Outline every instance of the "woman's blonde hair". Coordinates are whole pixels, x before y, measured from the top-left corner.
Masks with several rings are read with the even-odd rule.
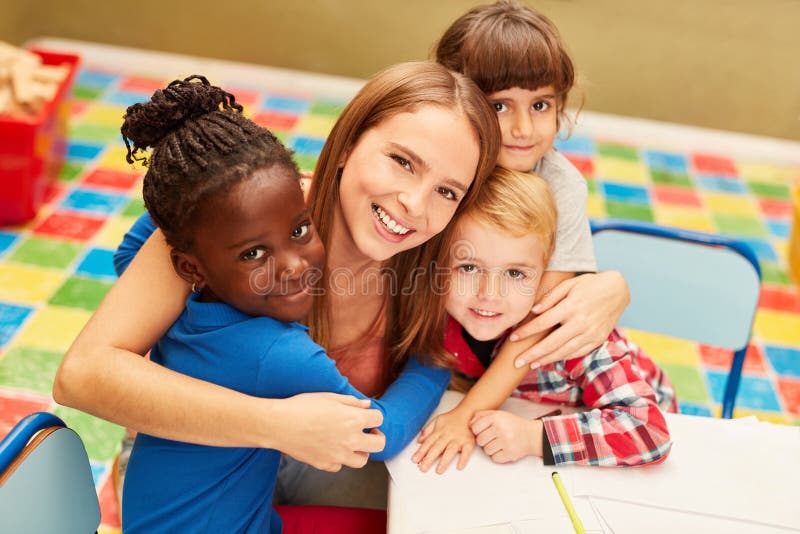
[[[425,106],[437,106],[462,114],[470,124],[479,144],[480,155],[472,185],[455,212],[469,208],[474,196],[495,164],[501,136],[495,112],[479,88],[468,78],[433,62],[410,62],[392,66],[376,74],[349,103],[334,126],[321,152],[309,192],[308,203],[312,219],[325,246],[329,247],[332,239],[333,215],[338,210],[340,167],[363,133],[399,113],[415,111]],[[433,363],[444,364],[446,360],[442,344],[445,320],[444,301],[426,281],[434,275],[428,271],[420,277],[418,268],[432,267],[442,241],[439,234],[419,247],[399,253],[385,262],[384,267],[396,279],[397,294],[389,295],[382,390],[397,376],[410,354],[428,355]],[[325,291],[316,298],[309,317],[309,326],[314,340],[329,349],[330,331],[330,302]],[[320,282],[324,288],[328,288],[329,274],[326,268]]]

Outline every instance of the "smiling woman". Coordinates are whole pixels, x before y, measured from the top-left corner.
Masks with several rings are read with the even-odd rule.
[[[466,208],[495,163],[500,137],[495,112],[471,80],[434,63],[410,63],[391,67],[375,76],[343,111],[322,151],[308,197],[309,216],[328,254],[308,321],[313,339],[324,347],[344,376],[366,395],[383,394],[381,401],[392,407],[394,422],[382,457],[391,457],[413,438],[438,401],[449,379],[449,371],[422,364],[413,354],[430,364],[443,361],[444,308],[442,298],[422,283],[415,292],[392,292],[378,276],[361,291],[328,291],[335,271],[355,276],[386,269],[402,282],[413,280],[418,268],[436,257],[440,244],[439,233],[458,210]],[[190,286],[173,271],[165,237],[145,214],[126,237],[116,258],[123,269],[129,266],[65,356],[53,389],[56,400],[157,438],[225,447],[273,448],[327,471],[364,466],[368,453],[380,450],[381,436],[362,432],[381,423],[373,411],[354,408],[354,399],[300,396],[284,400],[263,399],[254,391],[236,392],[226,383],[212,384],[171,372],[141,357],[183,312]],[[347,478],[315,483],[323,473],[305,465],[280,476],[279,487],[307,490],[303,496],[284,496],[291,503],[380,506],[385,498],[385,471],[370,485],[351,471]],[[261,347],[264,342],[257,336],[244,338],[232,337],[225,343],[234,353],[224,355],[237,360],[242,347]],[[242,260],[262,257],[258,245],[236,250]],[[312,370],[301,366],[296,369],[308,384]],[[237,190],[244,196],[261,194],[260,188]],[[223,157],[218,162],[227,169],[229,162]],[[377,495],[363,497],[377,487]]]

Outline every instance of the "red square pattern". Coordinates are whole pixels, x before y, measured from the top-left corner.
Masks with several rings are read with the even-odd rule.
[[[800,416],[800,380],[786,377],[777,377],[777,388],[787,411],[795,415]]]
[[[723,157],[704,154],[694,154],[692,157],[693,168],[699,173],[734,177],[738,174],[735,166],[733,162],[730,158]]]
[[[800,299],[795,288],[788,290],[772,286],[762,286],[761,294],[759,303],[759,307],[780,311],[791,312],[800,314]]]
[[[85,241],[91,238],[100,228],[104,223],[106,219],[102,218],[89,217],[84,215],[62,212],[55,212],[48,217],[34,228],[33,231],[38,234],[46,234],[60,237]]]
[[[659,202],[669,204],[699,208],[702,207],[702,201],[695,190],[679,187],[663,186],[653,186],[652,190],[654,198]]]
[[[776,219],[791,220],[793,210],[793,206],[791,202],[773,199],[762,198],[758,200],[762,213],[767,217]]]
[[[279,112],[270,111],[259,113],[252,117],[253,121],[262,126],[268,128],[274,128],[287,130],[293,128],[298,119],[298,116]]]
[[[706,366],[727,370],[730,369],[733,353],[731,350],[700,344],[699,346],[701,359]],[[750,344],[748,348],[743,366],[743,372],[751,374],[764,374],[766,372],[761,351],[757,346]]]
[[[117,190],[128,191],[138,182],[142,174],[135,172],[120,171],[100,168],[94,170],[81,181],[86,184],[90,184],[96,186],[105,187]]]
[[[44,411],[48,411],[52,404],[51,398],[28,395],[24,397],[16,396],[9,392],[0,390],[0,439],[4,438],[13,427],[24,417],[34,412]]]
[[[121,82],[118,90],[123,91],[138,92],[150,95],[159,89],[163,89],[167,84],[164,80],[151,78],[139,77],[128,77]]]
[[[98,498],[101,511],[101,524],[108,528],[113,528],[117,529],[121,528],[121,521],[118,510],[118,503],[114,486],[113,477],[110,472],[98,494]]]
[[[249,108],[254,107],[262,98],[261,94],[255,91],[233,88],[224,88],[229,92],[234,95],[237,103]]]
[[[585,176],[589,176],[590,177],[594,175],[594,164],[592,158],[572,154],[564,153],[565,157]]]

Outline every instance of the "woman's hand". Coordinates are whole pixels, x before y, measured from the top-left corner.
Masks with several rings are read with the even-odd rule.
[[[618,321],[630,299],[627,285],[621,274],[615,271],[586,274],[562,281],[531,310],[538,316],[515,330],[511,337],[512,342],[556,327],[551,333],[518,356],[514,362],[517,368],[530,365],[531,370],[546,364],[586,354],[603,343]]]
[[[421,445],[412,457],[412,461],[418,464],[420,470],[426,472],[441,457],[436,470],[438,474],[444,473],[456,455],[460,453],[460,457],[457,465],[457,469],[465,469],[475,444],[475,439],[469,425],[471,415],[468,411],[456,409],[437,416],[426,425],[421,432],[418,441]]]
[[[382,451],[385,445],[385,436],[376,428],[382,424],[383,416],[379,410],[369,409],[370,401],[349,396],[330,393],[305,393],[283,400],[275,401],[275,410],[278,417],[272,421],[281,423],[282,430],[279,440],[274,447],[298,460],[321,470],[335,472],[340,470],[343,465],[354,468],[365,466],[370,453]],[[364,429],[373,429],[368,433],[364,433]]]
[[[505,411],[495,410],[477,411],[470,424],[471,429],[476,438],[476,442],[495,463],[506,463],[516,461],[526,456],[542,456],[541,450],[543,426],[541,420],[530,420]]]

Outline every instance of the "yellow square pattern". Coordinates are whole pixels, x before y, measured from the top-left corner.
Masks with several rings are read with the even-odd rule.
[[[698,344],[694,342],[672,337],[631,329],[624,329],[628,339],[632,341],[641,347],[646,348],[645,352],[655,361],[660,364],[675,364],[691,366],[699,365],[699,351]]]
[[[296,132],[319,137],[327,137],[336,121],[335,117],[324,116],[320,115],[304,115],[298,122],[295,128]]]
[[[649,174],[645,165],[640,161],[630,161],[617,158],[597,157],[595,168],[595,176],[604,180],[619,182],[638,184],[646,184],[649,180]]]
[[[65,352],[69,347],[80,331],[92,315],[89,311],[79,309],[54,306],[48,306],[38,311],[32,319],[23,328],[15,340],[13,345],[31,347],[56,352]]]
[[[752,180],[762,182],[767,182],[779,184],[791,184],[800,174],[800,168],[784,167],[761,163],[749,163],[737,162],[737,168],[741,177],[748,181]]]
[[[105,168],[111,170],[127,171],[128,172],[141,170],[141,166],[127,163],[126,159],[127,151],[123,145],[119,146],[114,145],[107,147],[99,161],[99,167]]]
[[[37,304],[49,299],[62,283],[65,278],[63,271],[41,268],[33,266],[21,265],[8,262],[0,265],[0,301],[6,301],[27,304]]]
[[[712,233],[716,231],[714,224],[706,212],[700,210],[662,205],[658,205],[655,209],[655,221],[659,224],[703,232]]]
[[[791,422],[788,417],[781,413],[759,411],[742,408],[734,408],[734,419],[752,416],[757,417],[760,421],[769,422],[775,424],[790,424]],[[721,408],[715,416],[720,417]]]
[[[122,107],[109,105],[100,103],[93,103],[81,116],[81,122],[89,122],[117,126],[121,126],[126,109]]]
[[[800,346],[800,315],[791,313],[763,309],[759,309],[756,314],[754,326],[754,334],[763,341],[794,346]]]
[[[124,235],[130,228],[136,219],[133,217],[117,217],[109,219],[103,226],[95,237],[94,243],[108,249],[116,249],[121,242]]]
[[[702,195],[707,206],[715,213],[720,213],[753,217],[758,219],[760,216],[758,210],[751,197],[748,196],[719,193],[703,192]]]
[[[605,208],[605,203],[602,197],[598,195],[589,195],[587,201],[587,213],[590,218],[605,218],[607,215]]]

